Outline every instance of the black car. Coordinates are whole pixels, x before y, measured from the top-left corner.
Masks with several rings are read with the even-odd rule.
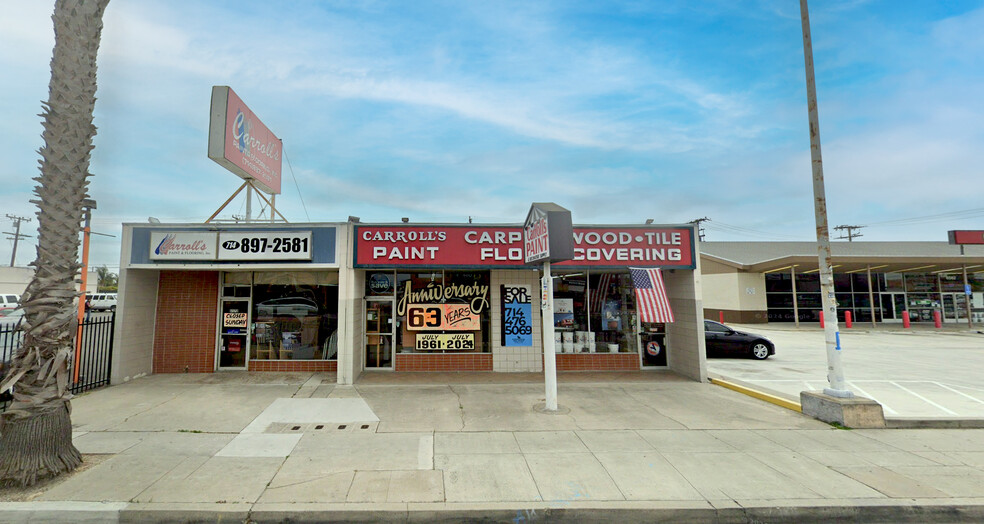
[[[717,322],[704,319],[706,351],[707,357],[724,356],[745,356],[759,360],[763,360],[775,354],[774,343],[759,335],[737,331]]]

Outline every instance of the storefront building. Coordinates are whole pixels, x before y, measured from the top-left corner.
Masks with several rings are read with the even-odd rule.
[[[355,224],[352,232],[355,289],[362,292],[355,326],[365,343],[354,358],[354,367],[369,370],[539,372],[543,370],[542,320],[554,322],[556,359],[558,371],[671,369],[700,381],[704,376],[702,333],[697,322],[701,317],[692,226],[574,226],[574,259],[552,265],[554,302],[553,319],[542,319],[539,267],[524,265],[521,225],[459,225]],[[676,319],[672,324],[640,324],[628,267],[661,268]]]
[[[537,372],[543,369],[541,330],[539,271],[523,264],[521,227],[517,225],[299,224],[252,224],[237,225],[125,224],[119,290],[121,318],[113,376],[115,383],[148,373],[212,372],[226,370],[337,371],[339,383],[351,383],[364,370]],[[616,370],[671,369],[700,381],[705,378],[696,252],[692,226],[628,226],[575,226],[575,260],[554,264],[554,322],[558,370]],[[676,321],[671,324],[640,324],[628,267],[660,268]]]
[[[984,324],[984,245],[951,245],[946,242],[836,242],[831,245],[834,286],[840,321],[845,321],[849,311],[854,322],[899,323],[907,316],[911,322],[934,322],[936,312],[943,323],[967,323],[969,306],[970,320],[975,324]],[[723,316],[726,322],[819,322],[821,303],[817,250],[814,242],[703,242],[700,247],[704,311],[705,318],[717,320]]]
[[[351,275],[338,263],[346,253],[348,225],[344,224],[251,224],[236,225],[188,224],[124,224],[119,285],[120,323],[116,333],[112,380],[115,384],[149,373],[197,373],[230,370],[274,371],[337,371],[340,348],[351,335],[349,324],[350,313],[342,306]]]
[[[524,264],[521,225],[420,224],[365,224],[349,222],[320,224],[124,224],[119,293],[120,326],[117,331],[112,380],[116,383],[150,373],[208,373],[228,370],[337,372],[338,384],[350,384],[364,371],[412,372],[429,371],[541,372],[543,364],[540,270]],[[697,380],[706,379],[698,263],[692,225],[574,226],[574,260],[553,264],[554,322],[558,371],[667,369]],[[629,268],[660,268],[675,322],[654,325],[640,322]]]

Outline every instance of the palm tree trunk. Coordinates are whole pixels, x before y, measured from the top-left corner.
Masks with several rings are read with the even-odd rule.
[[[53,16],[55,36],[48,101],[42,105],[44,147],[40,149],[40,176],[34,179],[40,184],[35,188],[39,232],[35,273],[22,298],[24,339],[0,391],[14,385],[14,401],[0,419],[0,485],[9,484],[31,485],[40,480],[71,471],[81,463],[81,455],[72,443],[70,410],[69,371],[74,353],[74,339],[77,327],[75,278],[79,271],[78,254],[82,202],[87,196],[90,154],[96,129],[92,122],[96,87],[96,60],[102,26],[102,15],[109,0],[57,0]]]

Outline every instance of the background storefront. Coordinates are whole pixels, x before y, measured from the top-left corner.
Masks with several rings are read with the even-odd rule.
[[[840,242],[832,244],[832,261],[839,320],[844,321],[849,311],[854,322],[902,323],[906,315],[911,322],[934,322],[934,314],[938,313],[942,322],[967,323],[970,304],[970,321],[984,324],[984,246],[957,246],[942,242]],[[815,244],[806,242],[713,242],[701,244],[705,318],[718,320],[722,314],[727,322],[818,322],[821,309],[820,287]]]

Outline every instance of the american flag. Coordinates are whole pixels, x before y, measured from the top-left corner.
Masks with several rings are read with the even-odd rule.
[[[637,301],[637,308],[639,312],[641,322],[653,322],[660,323],[673,322],[674,320],[661,274],[659,269],[651,269],[629,268],[635,290]]]
[[[590,302],[590,311],[601,311],[607,296],[608,289],[614,275],[613,273],[601,273],[597,289],[591,289]]]

